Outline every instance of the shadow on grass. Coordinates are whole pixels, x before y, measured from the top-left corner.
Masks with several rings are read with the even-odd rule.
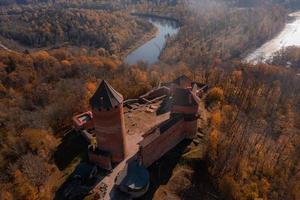
[[[78,171],[76,174],[76,168],[70,175],[67,179],[58,189],[55,194],[54,200],[80,200],[84,199],[97,184],[108,174],[108,172],[104,170],[98,169],[97,175],[96,176],[92,178],[80,179],[75,176],[78,176]],[[82,162],[77,165],[77,167],[81,164],[86,162]],[[92,163],[88,165],[92,166]]]
[[[161,158],[153,164],[148,168],[150,175],[150,186],[148,191],[144,196],[139,199],[142,200],[149,200],[153,199],[153,196],[156,191],[160,185],[164,185],[168,182],[172,175],[172,172],[175,167],[178,163],[183,153],[185,152],[186,148],[191,142],[190,140],[184,140],[180,143],[174,148],[167,153]]]
[[[57,148],[54,154],[54,159],[56,166],[60,169],[58,170],[63,170],[67,168],[70,163],[77,157],[80,155],[85,155],[87,151],[88,144],[84,138],[79,134],[74,131],[72,131],[63,138],[62,142]]]
[[[213,179],[209,174],[207,165],[205,161],[206,160],[200,160],[195,162],[193,168],[198,170],[194,170],[195,174],[194,172],[192,183],[193,181],[193,186],[186,190],[182,195],[184,199],[197,200],[195,199],[211,200],[218,199],[219,193],[212,181]]]

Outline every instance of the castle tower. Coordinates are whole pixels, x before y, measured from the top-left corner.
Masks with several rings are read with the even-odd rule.
[[[123,96],[119,93],[107,82],[104,79],[97,90],[93,96],[90,100],[90,104],[92,108],[94,125],[95,129],[97,145],[97,149],[100,151],[106,152],[110,157],[112,163],[117,163],[123,160],[126,156],[126,137],[124,117],[123,110]]]
[[[197,87],[195,84],[192,90],[188,88],[175,88],[175,90],[173,96],[173,102],[171,110],[171,116],[182,115],[184,118],[184,132],[186,133],[186,137],[191,139],[192,138],[196,135],[197,131],[198,117],[199,106],[200,100],[197,96],[196,93]]]
[[[176,88],[173,95],[173,103],[171,111],[172,114],[180,114],[191,115],[195,115],[198,113],[199,105],[200,100],[194,92],[189,89],[180,88]]]

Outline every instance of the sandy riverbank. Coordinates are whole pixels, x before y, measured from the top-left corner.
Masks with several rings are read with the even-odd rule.
[[[300,46],[300,11],[296,12],[294,12],[290,14],[289,13],[289,17],[293,18],[293,20],[286,23],[286,24],[282,31],[276,36],[272,39],[263,44],[262,46],[255,50],[251,53],[247,55],[244,61],[247,62],[255,64],[259,62],[266,62],[267,60],[272,58],[273,54],[283,48],[290,46]]]

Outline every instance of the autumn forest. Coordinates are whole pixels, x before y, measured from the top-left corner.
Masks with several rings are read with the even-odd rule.
[[[299,10],[298,1],[262,0],[129,0],[0,0],[0,199],[11,200],[61,199],[55,194],[74,170],[75,165],[85,158],[84,152],[70,158],[70,162],[61,159],[70,152],[59,153],[62,144],[70,146],[78,153],[84,144],[75,137],[70,137],[66,143],[66,132],[70,130],[72,116],[90,108],[88,102],[102,79],[106,80],[127,99],[137,98],[162,82],[168,82],[183,74],[197,82],[206,83],[210,88],[204,98],[205,105],[209,118],[206,130],[208,135],[207,146],[208,150],[201,162],[187,163],[181,164],[196,172],[204,169],[212,190],[201,189],[206,182],[185,177],[191,186],[168,191],[174,199],[268,200],[300,200],[300,47],[292,46],[277,51],[273,57],[262,63],[248,63],[243,60],[248,54],[276,36],[290,19],[287,14]],[[148,21],[131,13],[135,12],[167,17],[173,19],[180,24],[179,33],[168,37],[159,57],[159,61],[151,65],[143,61],[130,65],[124,62],[124,58],[138,46],[155,37],[156,27]],[[156,192],[151,199],[169,199]],[[101,199],[94,196],[84,199]],[[173,185],[167,187],[180,188]]]

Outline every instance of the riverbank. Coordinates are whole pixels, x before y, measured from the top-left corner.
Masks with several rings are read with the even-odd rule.
[[[152,22],[149,22],[153,24],[153,29],[149,32],[147,33],[130,47],[126,50],[125,50],[119,55],[122,60],[123,60],[133,52],[139,48],[144,45],[151,40],[157,37],[159,37],[160,32],[159,27]],[[146,13],[131,13],[131,15],[141,18],[148,19],[166,20],[172,22],[176,23],[178,26],[178,27],[182,24],[176,19],[171,17],[165,16],[157,15]],[[160,49],[161,52],[164,49]],[[159,56],[161,53],[160,51]]]
[[[176,22],[179,26],[182,26],[182,23],[177,19],[173,17],[165,16],[156,14],[146,13],[131,13],[131,15],[140,17],[155,18],[159,19],[172,21]]]
[[[164,49],[166,44],[167,38],[168,38],[177,34],[179,30],[179,25],[176,20],[167,17],[145,14],[134,14],[137,16],[143,18],[152,24],[158,31],[156,32],[155,37],[153,37],[148,41],[141,45],[137,48],[132,51],[124,58],[124,62],[128,64],[135,64],[139,62],[139,61],[143,61],[149,64],[150,65],[155,63],[159,60],[161,53]]]
[[[31,52],[39,51],[43,50],[47,51],[55,49],[58,49],[62,47],[72,47],[72,46],[76,48],[76,46],[69,44],[66,42],[62,44],[58,45],[53,45],[45,47],[40,48],[24,47],[24,46],[17,43],[18,42],[13,41],[9,42],[11,43],[9,46],[7,39],[0,37],[1,41],[0,42],[0,50],[2,49],[7,51],[14,52],[21,52],[27,50]],[[116,55],[122,60],[131,53],[138,48],[147,42],[156,37],[159,31],[158,28],[153,25],[152,24],[152,29],[148,32],[146,33],[140,38],[136,41],[130,47],[118,54]],[[86,48],[96,48],[83,45],[79,47]],[[13,49],[17,49],[18,50],[13,50]],[[4,41],[6,42],[1,42]]]
[[[159,31],[158,28],[153,25],[151,26],[153,26],[150,32],[148,32],[138,40],[132,45],[121,53],[119,55],[120,59],[123,60],[131,53],[135,50],[139,48],[139,47],[143,45],[147,42],[156,37]]]
[[[274,37],[263,44],[258,48],[254,50],[247,54],[243,60],[244,62],[256,64],[260,62],[264,62],[263,63],[272,58],[273,54],[283,48],[290,46],[300,46],[300,11],[296,12],[293,12],[288,15],[289,21],[288,19],[286,23]]]

